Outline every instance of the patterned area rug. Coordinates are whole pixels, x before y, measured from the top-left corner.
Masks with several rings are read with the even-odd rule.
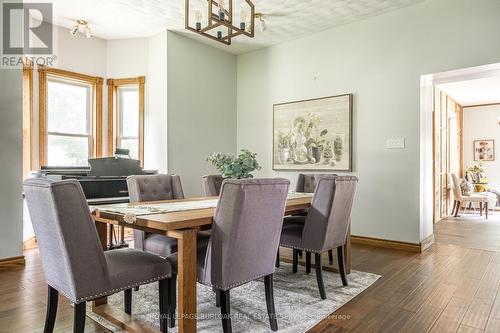
[[[325,270],[323,275],[327,296],[327,300],[320,300],[314,269],[311,274],[306,274],[304,266],[299,266],[299,272],[293,275],[291,264],[282,263],[274,275],[274,293],[276,312],[278,319],[279,332],[305,332],[311,328],[374,283],[380,276],[374,274],[356,271],[352,271],[348,278],[349,287],[343,287],[339,275]],[[263,280],[258,280],[231,290],[231,306],[232,326],[234,332],[271,332],[267,316]],[[215,295],[211,288],[198,284],[198,332],[221,332],[220,309],[215,306]],[[134,317],[150,323],[154,327],[159,328],[158,311],[158,291],[157,282],[146,286],[142,286],[138,292],[133,291],[133,305],[132,312]],[[88,316],[113,332],[123,332],[101,316],[91,312],[89,307]],[[109,305],[123,309],[123,293],[119,293],[108,298]],[[169,329],[169,332],[177,332],[177,328]]]

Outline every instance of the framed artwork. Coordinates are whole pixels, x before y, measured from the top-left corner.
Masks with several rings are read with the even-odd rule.
[[[352,108],[353,94],[342,95],[294,102],[275,104],[273,109],[273,170],[343,171],[352,171]]]
[[[477,161],[494,161],[495,159],[495,142],[492,138],[488,140],[474,140],[473,144],[474,152],[474,160]]]

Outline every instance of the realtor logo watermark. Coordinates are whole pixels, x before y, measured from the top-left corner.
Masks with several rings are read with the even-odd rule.
[[[51,23],[53,16],[53,7],[52,3],[43,2],[35,3],[25,3],[19,2],[5,1],[1,3],[1,16],[2,20],[1,29],[2,45],[1,54],[1,68],[18,68],[22,67],[24,59],[29,59],[35,65],[40,65],[51,66],[56,58],[53,52],[53,27]]]

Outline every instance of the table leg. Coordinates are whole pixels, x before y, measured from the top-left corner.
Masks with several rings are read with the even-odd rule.
[[[351,272],[351,229],[350,224],[349,226],[346,239],[344,254],[345,268],[346,274],[350,274]]]
[[[179,320],[178,318],[179,333],[192,333],[197,331],[197,320],[196,316],[197,310],[197,275],[196,252],[197,232],[193,229],[190,229],[182,231],[182,237],[178,241],[178,312]]]
[[[101,245],[104,251],[108,250],[107,249],[107,224],[98,222],[95,223],[95,224],[99,239],[101,243]],[[94,300],[92,306],[95,307],[102,305],[107,303],[107,297],[103,297],[98,299]]]

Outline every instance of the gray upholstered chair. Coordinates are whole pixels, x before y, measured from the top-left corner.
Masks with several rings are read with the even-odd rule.
[[[224,178],[222,175],[206,175],[204,176],[203,177],[203,182],[205,194],[207,196],[219,196],[221,188]]]
[[[318,180],[323,177],[329,177],[338,176],[335,174],[299,174],[298,177],[296,185],[296,192],[307,193],[314,193]]]
[[[167,332],[167,316],[172,317],[171,302],[169,295],[171,284],[169,280],[172,274],[171,266],[167,260],[145,252],[132,249],[118,249],[104,252],[100,242],[84,195],[80,185],[76,180],[54,181],[43,178],[29,179],[24,182],[24,190],[30,214],[42,259],[43,268],[48,285],[48,294],[47,313],[44,332],[53,332],[57,312],[58,294],[62,294],[74,304],[74,332],[84,332],[86,311],[86,302],[125,290],[125,312],[131,314],[131,288],[144,284],[159,281],[160,291],[160,324],[162,332]]]
[[[273,179],[251,179],[239,180],[227,179],[223,182],[218,204],[215,212],[211,235],[208,241],[200,242],[198,248],[198,281],[203,284],[215,288],[221,305],[222,323],[224,333],[231,332],[230,303],[230,290],[259,278],[264,277],[266,301],[271,328],[274,331],[278,329],[274,305],[272,276],[275,270],[274,263],[281,231],[289,184],[289,180],[278,178]],[[174,270],[177,266],[177,255],[168,257]]]
[[[314,193],[315,191],[318,180],[323,177],[333,177],[338,176],[335,174],[299,174],[296,185],[296,192],[303,193]],[[296,273],[298,265],[298,256],[302,256],[302,251],[295,251],[293,257],[293,272]],[[284,222],[284,227],[291,223],[304,223],[304,219],[286,219]],[[328,253],[329,257],[329,261],[332,265],[333,261],[333,251],[329,249]],[[295,215],[307,215],[307,209]],[[276,266],[279,267],[279,252],[276,261]],[[307,273],[310,273],[310,267],[306,266]]]
[[[343,284],[347,287],[347,281],[344,264],[344,248],[350,221],[351,211],[358,180],[352,176],[339,176],[337,177],[323,177],[318,180],[313,200],[306,216],[296,216],[286,217],[284,221],[292,222],[283,226],[280,245],[284,247],[293,248],[295,258],[297,250],[305,251],[307,256],[306,261],[310,265],[310,253],[315,253],[316,276],[320,293],[322,299],[327,298],[323,283],[322,274],[321,254],[336,247],[338,256],[339,268]]]
[[[157,175],[136,175],[127,177],[127,184],[129,193],[130,203],[134,203],[154,201],[180,199],[184,199],[184,195],[181,183],[180,177],[176,175],[169,175],[159,174]],[[177,251],[177,242],[175,239],[156,234],[149,234],[139,230],[134,230],[134,247],[157,255],[165,257]]]

